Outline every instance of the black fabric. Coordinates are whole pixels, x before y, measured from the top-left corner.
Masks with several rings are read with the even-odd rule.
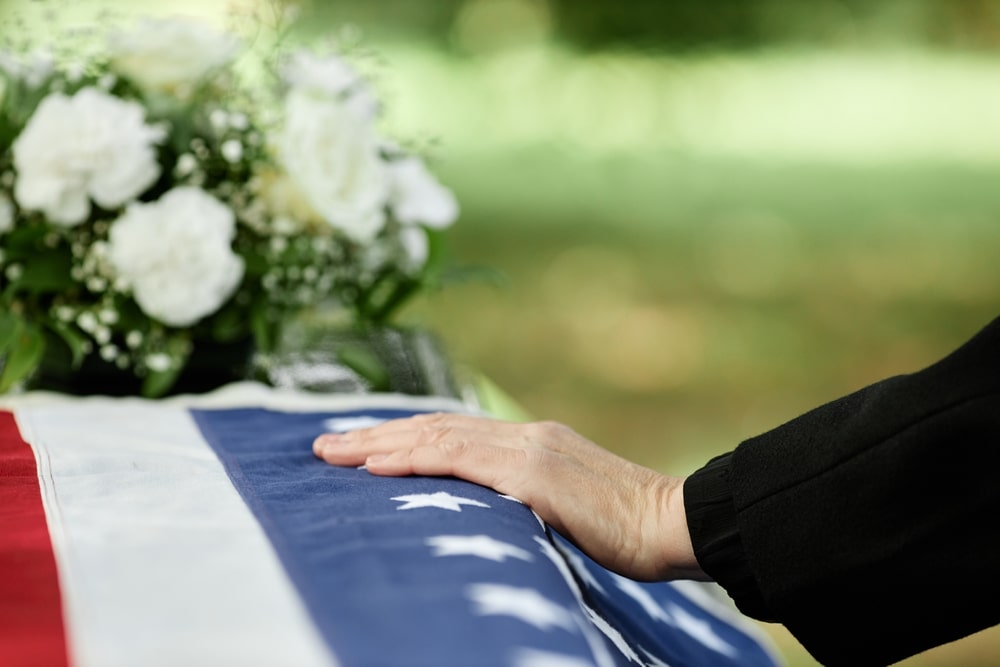
[[[885,665],[1000,622],[1000,317],[949,357],[918,373],[892,378],[820,407],[772,431],[742,443],[726,460],[707,466],[686,481],[685,496],[696,555],[704,570],[722,584],[746,614],[783,623],[820,662],[827,665]],[[706,522],[704,507],[715,508]]]
[[[736,512],[728,479],[729,475],[731,454],[725,454],[711,460],[708,464],[685,480],[685,507],[689,532],[693,543],[698,545],[697,558],[703,570],[717,582],[725,582],[725,587],[744,614],[761,620],[776,621],[763,599],[758,586],[749,567],[736,521]]]

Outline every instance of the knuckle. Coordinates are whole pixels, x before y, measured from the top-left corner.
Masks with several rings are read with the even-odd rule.
[[[433,445],[440,445],[446,443],[453,434],[453,429],[449,427],[441,425],[435,423],[421,428],[419,434],[421,442]]]
[[[544,449],[520,449],[511,453],[516,457],[515,464],[523,470],[529,473],[535,473],[543,475],[552,468],[552,453]]]
[[[529,425],[532,434],[546,441],[558,439],[566,436],[571,432],[570,428],[561,423],[553,421],[540,421]]]
[[[446,413],[437,412],[432,413],[425,413],[415,416],[414,419],[424,424],[434,427],[438,427],[442,425],[447,417]]]
[[[465,440],[442,440],[436,443],[436,447],[445,458],[451,460],[463,458],[469,454],[471,449],[470,443]]]

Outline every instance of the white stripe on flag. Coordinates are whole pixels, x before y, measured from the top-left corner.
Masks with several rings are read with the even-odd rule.
[[[264,534],[184,407],[145,402],[93,400],[18,407],[15,412],[23,437],[36,451],[44,501],[60,574],[71,659],[77,667],[275,666],[310,667],[334,663]]]

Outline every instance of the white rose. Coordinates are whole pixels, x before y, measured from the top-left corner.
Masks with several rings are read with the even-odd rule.
[[[60,93],[53,93],[44,98],[13,145],[13,155],[17,176],[14,195],[21,208],[42,211],[52,223],[70,227],[83,222],[90,213],[91,199],[104,208],[113,209],[138,196],[153,184],[161,173],[154,145],[164,138],[163,130],[144,124],[144,108],[135,102],[122,100],[88,86],[70,97]]]
[[[285,83],[294,88],[322,93],[343,99],[351,108],[365,117],[373,118],[378,110],[378,103],[368,84],[356,70],[346,60],[334,55],[320,57],[308,51],[301,51],[293,54],[282,69],[282,77]]]
[[[293,227],[294,231],[301,231],[315,225],[325,225],[325,222],[306,199],[298,187],[287,174],[268,170],[258,174],[259,184],[258,193],[266,208],[274,220],[281,220],[287,222],[294,221]]]
[[[112,266],[132,289],[137,303],[146,314],[171,326],[180,327],[188,326],[217,311],[231,296],[241,281],[244,270],[243,260],[231,250],[235,230],[235,216],[228,207],[198,188],[178,187],[168,192],[156,202],[131,204],[124,214],[112,224],[109,234],[108,258]]]
[[[282,68],[282,79],[292,87],[302,88],[322,91],[337,95],[347,91],[361,81],[361,76],[353,67],[342,58],[335,56],[321,57],[307,51],[300,51],[292,54]]]
[[[389,163],[389,205],[395,218],[402,224],[421,224],[427,227],[438,229],[444,228],[452,224],[458,216],[458,203],[452,192],[440,184],[428,170],[421,159],[414,157],[406,157]]]
[[[114,33],[109,41],[111,64],[116,71],[148,89],[164,92],[174,92],[196,84],[212,72],[231,63],[238,51],[238,42],[234,36],[219,31],[204,23],[179,17],[155,19],[149,18],[141,20],[129,31]]]
[[[381,157],[372,119],[354,110],[344,101],[294,88],[286,99],[284,126],[276,136],[276,148],[282,165],[302,196],[324,221],[359,243],[368,243],[381,231],[385,222],[384,206],[386,202],[388,185],[385,165]]]
[[[0,235],[12,229],[14,224],[14,209],[13,204],[9,198],[4,194],[0,193]]]

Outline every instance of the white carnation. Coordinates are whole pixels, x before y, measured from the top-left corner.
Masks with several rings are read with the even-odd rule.
[[[444,228],[452,224],[458,216],[458,203],[452,192],[439,183],[435,177],[428,171],[422,160],[416,157],[407,157],[391,162],[388,167],[389,173],[389,204],[395,218],[402,224],[421,224],[428,227],[438,229]]]
[[[55,62],[51,53],[44,51],[36,51],[26,56],[17,56],[7,51],[0,51],[0,68],[8,77],[25,82],[29,88],[38,88],[53,74],[55,67]]]
[[[347,101],[294,88],[287,96],[284,125],[276,138],[276,146],[280,160],[289,177],[303,197],[324,221],[361,244],[370,242],[384,226],[388,185],[386,167],[381,157],[372,119],[354,109]]]
[[[144,192],[161,175],[154,145],[164,138],[163,130],[145,124],[143,107],[135,102],[121,100],[93,87],[85,87],[70,98],[61,93],[53,93],[44,98],[13,145],[14,164],[18,175],[13,196],[22,208],[42,211],[52,223],[69,226],[83,222],[91,212],[90,199],[106,209],[117,208]]]
[[[212,72],[230,63],[238,52],[238,41],[232,36],[203,23],[178,17],[156,19],[148,18],[138,21],[130,31],[113,33],[109,45],[112,66],[116,71],[148,89],[165,92],[174,92],[197,84]]]
[[[109,235],[109,259],[116,272],[131,286],[136,301],[145,313],[169,325],[179,327],[188,326],[217,311],[231,296],[241,281],[244,269],[242,259],[232,251],[231,244],[236,231],[233,211],[197,187],[178,187],[168,192],[157,201],[145,204],[132,204],[121,217],[112,224]]]

